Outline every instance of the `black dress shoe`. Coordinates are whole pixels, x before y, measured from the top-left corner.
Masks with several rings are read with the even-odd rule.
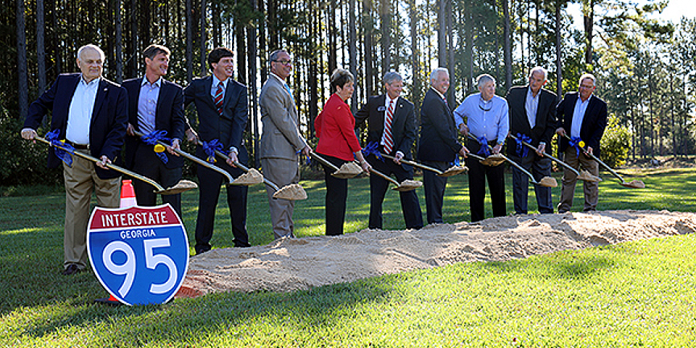
[[[78,266],[74,264],[70,264],[69,266],[62,271],[62,275],[72,275],[80,272],[81,271],[78,267]]]

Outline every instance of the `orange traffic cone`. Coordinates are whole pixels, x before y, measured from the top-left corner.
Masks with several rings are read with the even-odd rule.
[[[137,205],[137,203],[132,182],[131,180],[122,180],[121,197],[120,204],[120,208],[125,208],[135,206]]]

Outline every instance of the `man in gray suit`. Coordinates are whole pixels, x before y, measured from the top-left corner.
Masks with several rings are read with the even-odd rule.
[[[263,173],[266,178],[280,187],[299,183],[299,152],[308,155],[311,150],[306,141],[300,134],[298,113],[289,87],[285,82],[292,72],[292,61],[288,52],[284,50],[277,50],[270,54],[270,75],[262,88],[259,100],[263,125],[263,131],[260,141],[260,156]],[[273,198],[273,189],[267,186],[267,191],[274,234],[274,238],[294,237],[294,228],[292,217],[294,206],[294,201]]]

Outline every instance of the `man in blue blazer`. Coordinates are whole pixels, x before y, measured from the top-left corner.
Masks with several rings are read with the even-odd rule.
[[[565,162],[578,170],[581,164],[591,175],[599,176],[599,166],[597,162],[583,153],[579,146],[580,141],[585,143],[587,152],[593,154],[599,158],[600,154],[600,141],[607,124],[607,104],[601,99],[593,95],[596,85],[596,78],[590,74],[585,74],[580,77],[579,84],[579,91],[566,94],[563,100],[557,105],[558,125],[556,132],[560,137],[559,153],[565,153]],[[577,175],[569,170],[564,170],[561,198],[558,207],[558,213],[565,213],[571,209],[573,200]],[[598,182],[584,181],[583,188],[585,202],[583,211],[595,211],[598,203]],[[572,144],[565,138],[566,134],[572,138]]]
[[[435,68],[430,75],[430,87],[425,96],[421,108],[421,128],[420,139],[417,156],[422,163],[442,171],[446,170],[455,159],[456,154],[466,157],[468,149],[457,141],[457,131],[452,112],[445,99],[445,94],[449,86],[449,72],[444,68]],[[447,178],[437,176],[433,171],[424,171],[423,178],[428,223],[443,223],[442,214],[442,209]]]
[[[356,128],[368,119],[368,144],[373,143],[378,145],[377,151],[394,156],[395,160],[387,159],[381,160],[374,154],[367,156],[368,162],[378,171],[388,175],[394,174],[399,182],[413,179],[413,168],[400,162],[401,158],[412,159],[411,150],[416,137],[416,122],[413,104],[400,96],[403,88],[403,79],[399,73],[392,71],[385,74],[383,81],[385,86],[386,94],[370,97],[367,103],[355,114]],[[369,228],[382,228],[382,204],[390,182],[376,175],[370,175],[370,182],[371,199],[370,203]],[[423,225],[422,215],[417,195],[415,191],[400,192],[400,199],[406,228],[413,229],[420,229]]]
[[[535,67],[530,70],[528,86],[515,86],[510,89],[506,97],[509,107],[509,113],[510,133],[519,139],[517,141],[509,137],[507,143],[507,152],[510,159],[532,173],[536,181],[551,175],[551,160],[543,155],[554,134],[557,125],[556,116],[556,108],[557,98],[556,94],[543,88],[547,81],[547,70],[541,67]],[[528,195],[529,177],[513,165],[513,201],[516,214],[528,214]],[[551,188],[535,185],[535,191],[538,209],[539,213],[553,213],[552,196]],[[530,149],[522,144],[522,140],[536,147],[536,151]]]
[[[164,187],[170,187],[174,185],[181,179],[182,173],[183,159],[172,149],[179,149],[186,125],[183,106],[183,87],[164,79],[168,69],[170,50],[166,47],[158,45],[150,45],[143,52],[146,69],[144,77],[124,81],[123,86],[128,92],[129,105],[128,112],[129,117],[127,132],[125,157],[127,167],[140,174],[158,181]],[[154,151],[154,144],[148,144],[135,136],[134,130],[149,136],[155,131],[166,131],[165,137],[171,139],[171,147],[168,152],[164,152],[158,155]],[[139,180],[134,180],[134,187],[138,206],[155,206],[158,197],[153,191],[151,185]],[[162,195],[162,202],[170,204],[177,213],[181,217],[181,194]]]
[[[77,64],[82,73],[60,74],[52,86],[31,104],[21,133],[24,139],[33,140],[37,135],[36,130],[49,110],[52,112],[51,123],[52,136],[47,137],[57,140],[64,140],[76,150],[87,153],[101,160],[98,164],[72,155],[72,164],[63,163],[64,180],[66,191],[66,212],[64,232],[64,268],[62,274],[71,275],[84,270],[87,264],[86,233],[89,216],[92,191],[96,191],[97,204],[102,207],[116,208],[120,204],[120,173],[106,169],[106,164],[115,161],[120,153],[126,131],[128,98],[125,89],[102,77],[104,54],[100,48],[94,45],[86,45],[79,49],[77,55]],[[61,161],[51,148],[48,158],[48,167],[57,167]]]
[[[233,51],[220,47],[212,50],[208,56],[208,62],[213,75],[202,78],[194,79],[184,90],[184,100],[185,106],[195,102],[199,122],[198,135],[206,146],[198,146],[196,154],[201,159],[215,158],[213,151],[215,147],[228,154],[230,158],[226,163],[219,161],[215,165],[228,171],[234,177],[241,175],[243,171],[233,166],[235,161],[246,165],[249,157],[243,144],[243,132],[247,123],[248,111],[247,87],[233,80]],[[211,250],[210,241],[213,233],[215,212],[220,190],[224,177],[211,169],[198,165],[197,170],[199,181],[199,208],[195,233],[196,239],[195,249],[197,254]],[[246,247],[250,246],[246,229],[247,186],[227,186],[227,199],[234,238],[235,247]]]

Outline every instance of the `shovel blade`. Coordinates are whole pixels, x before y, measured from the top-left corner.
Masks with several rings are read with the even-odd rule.
[[[343,178],[347,179],[352,178],[362,173],[362,168],[352,162],[345,162],[339,169],[339,170],[331,174],[333,176],[337,178]]]
[[[454,166],[449,168],[442,173],[437,175],[441,177],[448,177],[456,175],[467,172],[468,171],[468,167],[464,166]]]
[[[283,187],[277,191],[273,194],[273,198],[288,200],[292,201],[299,200],[303,200],[307,199],[307,195],[305,190],[298,184],[292,184]]]
[[[641,181],[637,180],[634,180],[630,182],[622,182],[621,185],[625,187],[632,188],[645,188],[645,184]]]
[[[424,184],[420,181],[408,180],[409,179],[405,180],[396,187],[392,188],[392,190],[395,190],[401,192],[405,192],[414,190],[422,186]]]
[[[155,193],[163,195],[171,195],[176,194],[190,190],[198,188],[198,185],[194,182],[187,180],[180,180],[177,184],[173,186],[160,191],[156,191]]]
[[[234,182],[235,185],[241,185],[250,186],[250,185],[263,183],[263,178],[262,174],[252,167],[247,173],[242,174],[235,179]]]
[[[602,181],[602,179],[589,173],[588,171],[584,170],[582,170],[578,176],[577,179],[590,182],[598,182]]]
[[[558,186],[557,180],[551,177],[544,177],[539,181],[539,185],[545,187],[549,187],[554,188]]]

